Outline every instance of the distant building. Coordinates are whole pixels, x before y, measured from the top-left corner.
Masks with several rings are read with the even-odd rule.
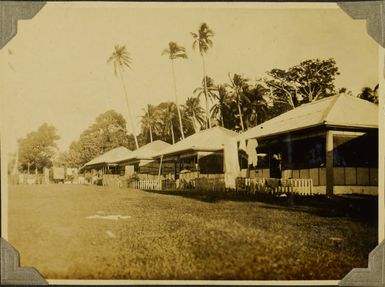
[[[160,140],[156,140],[149,143],[135,150],[126,156],[115,162],[120,168],[121,173],[125,172],[126,167],[133,166],[133,171],[139,174],[144,174],[157,175],[159,168],[159,163],[154,160],[153,157],[160,152],[171,145],[170,144]]]
[[[93,159],[85,164],[80,170],[81,172],[95,170],[104,173],[112,173],[114,174],[119,173],[119,167],[116,162],[129,156],[133,152],[128,149],[124,147],[118,147],[111,150]]]
[[[203,130],[188,137],[162,150],[159,154],[155,156],[162,167],[161,171],[163,175],[172,175],[173,178],[178,179],[181,173],[186,172],[198,174],[223,174],[224,172],[223,154],[224,144],[232,138],[236,138],[237,134],[236,132],[218,126],[210,129]]]

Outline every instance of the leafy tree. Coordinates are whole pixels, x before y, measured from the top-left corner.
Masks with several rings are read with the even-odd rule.
[[[126,128],[126,121],[122,115],[113,110],[108,111],[99,115],[96,119],[94,123],[81,133],[79,140],[74,142],[70,145],[69,150],[64,156],[66,157],[68,165],[81,166],[92,159],[108,151],[120,146],[124,146],[130,149],[135,148],[136,144],[130,143]]]
[[[68,151],[64,151],[59,153],[57,158],[53,161],[53,165],[56,166],[63,167],[72,167],[72,166],[76,167],[78,165],[72,165],[71,161],[69,157],[69,153]]]
[[[334,82],[336,75],[339,75],[338,68],[334,59],[330,58],[325,60],[313,59],[303,61],[299,64],[289,68],[287,71],[282,69],[273,69],[267,73],[269,77],[265,81],[268,86],[275,101],[288,104],[292,109],[304,103],[311,102],[321,98],[331,96],[336,94]]]
[[[297,91],[292,85],[290,79],[289,73],[284,70],[280,69],[273,69],[267,73],[270,78],[264,80],[270,90],[271,100],[276,104],[282,104],[287,108],[285,109],[290,109],[295,108],[298,104],[297,95]]]
[[[126,147],[130,150],[135,150],[136,145],[135,144],[135,138],[133,134],[131,133],[132,134],[128,134],[127,138],[127,142],[128,142]],[[146,135],[142,133],[140,133],[136,136],[139,146],[143,146],[148,143],[148,139]]]
[[[112,54],[107,61],[107,63],[113,63],[114,67],[114,72],[115,76],[118,74],[121,80],[124,92],[131,125],[131,128],[134,135],[135,143],[137,150],[139,147],[138,142],[135,131],[135,124],[133,120],[129,102],[129,100],[124,80],[122,74],[125,70],[125,67],[131,68],[130,67],[132,60],[125,46],[123,45],[124,46],[115,45],[115,49]]]
[[[361,93],[357,96],[360,98],[371,102],[377,104],[379,103],[378,95],[378,91],[379,85],[377,84],[372,90],[370,87],[366,87],[362,88]]]
[[[353,95],[352,91],[347,89],[348,88],[343,87],[339,89],[338,92],[339,95],[344,94],[344,95],[353,96]]]
[[[178,100],[176,82],[176,78],[174,65],[174,61],[177,59],[187,59],[188,57],[186,53],[186,49],[184,47],[180,46],[175,42],[169,42],[169,46],[168,48],[163,50],[162,55],[168,55],[170,60],[171,60],[172,73],[174,86],[174,92],[179,121],[180,129],[182,137],[183,139],[184,137],[183,126],[180,109],[179,107]]]
[[[200,106],[200,102],[199,97],[188,97],[186,101],[185,105],[183,106],[184,112],[186,116],[191,122],[193,126],[195,133],[199,131],[204,124],[204,109]]]
[[[209,111],[208,102],[208,96],[209,98],[206,79],[206,70],[204,54],[208,52],[209,48],[213,47],[213,43],[211,39],[215,34],[214,33],[208,26],[206,23],[202,23],[199,28],[198,33],[191,32],[191,34],[194,40],[193,45],[193,49],[195,50],[198,46],[202,61],[203,74],[204,84],[204,90],[206,110],[206,124],[209,129],[211,126]]]
[[[21,168],[24,171],[33,169],[41,172],[44,167],[51,167],[53,158],[57,152],[57,148],[56,141],[60,138],[56,132],[56,128],[44,122],[37,130],[27,134],[26,137],[19,140],[18,160]]]
[[[17,153],[9,153],[8,156],[8,174],[15,174],[17,173],[18,165]]]

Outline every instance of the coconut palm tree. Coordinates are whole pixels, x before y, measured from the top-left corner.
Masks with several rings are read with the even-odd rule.
[[[208,99],[211,101],[216,98],[217,87],[215,84],[213,79],[208,76],[206,76],[205,79],[202,79],[202,86],[195,89],[194,89],[193,93],[197,95],[198,97],[205,96],[206,96],[205,91],[206,89]]]
[[[206,77],[206,71],[204,54],[208,52],[209,48],[213,47],[213,43],[211,39],[215,34],[214,33],[208,26],[206,23],[202,23],[199,28],[198,33],[191,32],[191,34],[194,40],[193,45],[193,49],[195,50],[198,46],[202,61],[203,74],[204,84],[204,90],[206,109],[206,124],[209,129],[211,127],[211,123],[209,114],[208,99],[208,95]]]
[[[184,112],[186,116],[187,117],[191,120],[195,133],[199,131],[201,126],[204,125],[204,110],[200,105],[200,101],[198,97],[188,97],[186,101],[185,105],[183,105]]]
[[[243,115],[246,119],[246,124],[247,128],[253,127],[261,123],[266,120],[268,111],[268,104],[265,98],[269,91],[269,90],[260,84],[255,84],[257,85],[250,86],[244,91],[245,95],[244,100],[247,104],[243,109]]]
[[[241,106],[241,104],[243,100],[248,101],[248,99],[245,95],[244,91],[248,86],[248,79],[238,74],[234,74],[232,78],[229,73],[229,78],[231,83],[229,86],[231,95],[235,101],[237,105],[238,110],[238,114],[240,119],[241,130],[244,131],[245,129],[243,120],[243,116]]]
[[[150,138],[150,142],[154,141],[153,140],[153,134],[159,134],[162,127],[163,123],[159,114],[155,106],[148,104],[146,109],[143,109],[145,113],[142,117],[141,121],[142,125],[143,134],[146,134],[146,132],[149,132]]]
[[[139,147],[137,137],[135,131],[135,125],[133,120],[129,102],[129,100],[124,80],[122,75],[125,70],[126,67],[131,68],[130,66],[132,61],[132,60],[125,46],[123,45],[124,46],[115,45],[114,50],[111,56],[108,58],[107,63],[111,63],[112,62],[114,66],[114,72],[115,76],[119,75],[123,88],[124,92],[131,125],[131,128],[134,136],[136,148],[138,149]]]
[[[217,94],[215,94],[216,102],[212,107],[211,110],[211,115],[213,118],[217,118],[219,116],[222,128],[223,126],[224,128],[224,119],[223,117],[225,109],[229,109],[228,103],[227,102],[228,100],[227,85],[225,84],[221,85],[218,85],[216,89],[217,90]]]
[[[174,124],[175,117],[176,107],[175,103],[169,101],[163,110],[162,115],[164,126],[164,130],[165,130],[167,134],[171,133],[172,143],[175,144]]]
[[[177,59],[187,59],[188,57],[186,53],[186,49],[184,47],[180,46],[175,42],[169,42],[169,47],[163,50],[162,55],[168,55],[168,56],[171,61],[172,72],[174,87],[174,92],[176,104],[178,115],[181,134],[183,139],[184,139],[184,133],[183,128],[182,119],[178,102],[178,100],[176,82],[176,78],[174,65],[174,61]]]

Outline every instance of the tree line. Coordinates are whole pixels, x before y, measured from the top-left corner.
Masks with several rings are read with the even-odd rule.
[[[127,108],[131,133],[127,131],[125,118],[115,111],[110,110],[98,116],[93,124],[83,131],[77,140],[72,143],[67,151],[55,156],[56,142],[58,138],[55,128],[45,123],[35,132],[29,134],[19,141],[19,170],[32,169],[40,170],[45,166],[49,167],[53,164],[75,167],[79,167],[99,155],[119,146],[124,146],[132,150],[158,139],[172,144],[203,129],[219,126],[239,132],[244,131],[303,104],[342,93],[353,96],[351,91],[345,88],[336,89],[334,81],[339,72],[335,59],[311,59],[303,61],[287,69],[274,68],[266,72],[264,76],[253,81],[241,73],[227,73],[228,80],[223,83],[218,83],[206,73],[205,55],[213,46],[214,31],[204,22],[196,32],[191,32],[193,49],[199,52],[202,62],[202,84],[194,90],[184,103],[180,103],[176,80],[175,61],[189,59],[185,48],[172,40],[160,54],[167,56],[170,60],[173,81],[174,101],[164,102],[157,105],[148,104],[141,112],[140,131],[136,131],[135,121],[133,121],[129,95],[124,78],[126,69],[131,67],[132,59],[126,47],[118,44],[106,62],[113,64],[114,72],[122,86]],[[378,104],[378,84],[375,88],[364,87],[358,97]]]

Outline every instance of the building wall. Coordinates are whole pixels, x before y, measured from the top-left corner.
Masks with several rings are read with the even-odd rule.
[[[344,186],[334,186],[334,195],[352,194],[373,195],[378,195],[378,187],[376,186],[351,186],[348,185]],[[313,189],[313,193],[315,194],[326,195],[326,187],[325,185],[322,185],[318,186],[314,186]]]
[[[334,185],[342,185],[363,186],[378,186],[378,168],[356,167],[334,167]]]
[[[251,170],[250,173],[250,177],[253,178],[270,178],[270,170],[265,168],[266,169],[261,169]]]
[[[334,186],[334,193],[335,195],[346,194],[354,194],[373,195],[378,195],[378,186]]]
[[[360,167],[334,167],[334,186],[378,186],[378,168]],[[326,171],[324,167],[320,168],[303,169],[289,170],[284,170],[282,173],[282,178],[312,178],[314,186],[321,186],[326,185]]]
[[[296,178],[312,179],[313,181],[313,185],[316,186],[325,186],[326,184],[326,169],[323,167],[319,168],[299,169],[287,170],[283,170],[282,173],[282,178],[286,179],[291,178],[298,179]]]

